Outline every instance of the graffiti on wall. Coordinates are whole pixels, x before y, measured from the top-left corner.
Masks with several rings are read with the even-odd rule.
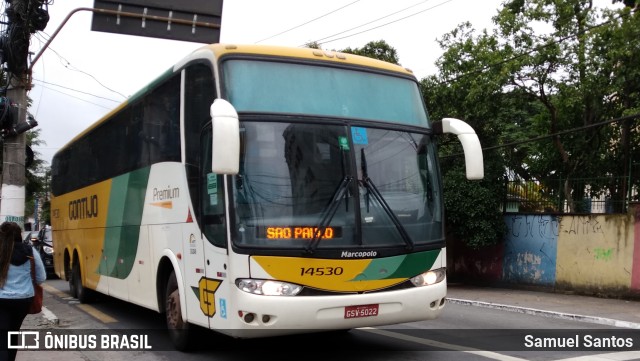
[[[559,223],[558,217],[543,215],[514,215],[509,217],[510,219],[507,223],[512,237],[519,238],[540,238],[557,239],[558,235]]]
[[[604,249],[602,248],[596,248],[594,249],[593,250],[595,259],[601,261],[611,261],[613,256],[613,248]]]
[[[551,215],[526,215],[518,214],[504,217],[509,230],[505,240],[505,245],[503,265],[503,281],[539,285],[552,285],[555,281],[557,241],[560,224],[557,216]]]
[[[598,219],[594,216],[573,216],[569,225],[569,229],[562,231],[571,234],[577,235],[581,235],[598,234],[596,233],[604,234],[602,227]]]

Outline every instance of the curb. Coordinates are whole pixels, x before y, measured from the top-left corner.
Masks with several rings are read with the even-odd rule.
[[[452,298],[447,298],[447,301],[455,304],[475,306],[502,310],[526,314],[565,319],[580,321],[605,325],[624,328],[640,329],[640,323],[631,322],[607,318],[592,316],[574,314],[543,310],[531,308],[514,306],[494,303]]]

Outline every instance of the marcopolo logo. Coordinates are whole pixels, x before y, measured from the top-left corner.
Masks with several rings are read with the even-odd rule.
[[[367,258],[376,257],[377,255],[377,251],[358,251],[354,252],[348,251],[342,251],[341,256],[341,258]]]

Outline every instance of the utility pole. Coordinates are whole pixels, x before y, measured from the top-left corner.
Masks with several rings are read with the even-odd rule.
[[[6,89],[0,100],[0,123],[2,130],[3,156],[2,181],[2,188],[0,194],[0,222],[9,221],[17,222],[24,230],[26,171],[25,167],[26,157],[26,137],[25,132],[37,125],[35,119],[27,114],[27,92],[31,87],[27,61],[29,44],[31,34],[44,29],[49,19],[48,12],[43,8],[45,0],[6,0],[6,13],[8,21],[6,30],[0,39],[1,64],[6,64]]]
[[[26,135],[22,133],[17,135],[4,138],[3,145],[3,159],[2,188],[0,196],[0,221],[12,221],[18,223],[24,230],[25,199],[26,195],[25,187],[26,183],[25,166],[25,161]],[[9,85],[7,92],[7,96],[17,108],[17,120],[18,124],[26,122],[26,76],[18,77],[14,74]]]

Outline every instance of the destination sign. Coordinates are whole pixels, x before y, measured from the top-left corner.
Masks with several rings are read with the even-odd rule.
[[[319,239],[327,239],[342,238],[342,231],[341,227],[331,227],[321,228],[310,226],[269,226],[265,227],[257,227],[257,235],[259,238],[263,238],[275,240],[294,239],[313,239],[318,232],[320,233]]]

